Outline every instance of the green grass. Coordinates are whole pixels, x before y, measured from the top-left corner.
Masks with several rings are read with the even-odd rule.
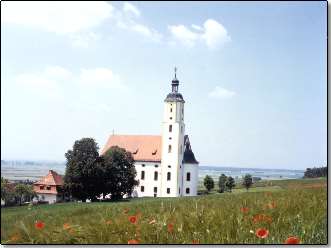
[[[287,180],[267,182],[262,182],[247,192],[242,188],[234,189],[233,193],[213,194],[194,197],[176,198],[154,198],[134,199],[128,202],[88,203],[69,203],[33,206],[30,210],[27,206],[1,209],[1,243],[22,243],[26,244],[39,243],[83,244],[96,243],[127,244],[128,240],[137,239],[139,243],[158,244],[191,244],[193,240],[198,240],[202,244],[275,244],[282,243],[290,236],[297,236],[304,244],[327,244],[327,195],[325,179],[305,179],[303,180]],[[260,222],[255,224],[251,218],[257,214],[264,214],[273,218],[271,223]],[[255,236],[256,229],[262,227],[269,230],[269,236],[265,239],[261,239]],[[44,221],[45,226],[42,230],[38,230],[33,226],[36,220]],[[141,213],[136,224],[131,224],[127,217]],[[264,207],[273,200],[277,206],[272,209]],[[239,209],[244,206],[250,209],[247,214],[243,214]],[[174,227],[173,232],[168,232],[167,226],[170,222]],[[71,228],[64,230],[63,223],[68,223]],[[156,224],[148,223],[155,218]],[[112,224],[106,224],[107,220],[112,220]],[[130,209],[126,215],[123,209]]]

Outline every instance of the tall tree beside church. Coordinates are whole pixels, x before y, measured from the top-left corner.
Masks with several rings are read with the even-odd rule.
[[[93,138],[83,138],[74,142],[73,150],[69,150],[65,155],[67,160],[66,165],[66,169],[64,179],[64,187],[67,192],[74,198],[84,201],[87,199],[95,200],[97,196],[101,193],[102,184],[100,181],[100,177],[102,173],[98,161],[99,161],[98,146]]]
[[[208,192],[210,192],[214,187],[214,182],[213,178],[208,175],[206,175],[206,177],[204,179],[204,185]]]
[[[225,191],[226,186],[227,176],[225,174],[221,174],[221,176],[219,178],[219,183],[218,181],[219,185],[219,192],[222,193]]]
[[[103,176],[104,185],[103,192],[105,194],[111,194],[111,198],[115,200],[122,199],[125,194],[131,195],[135,186],[137,186],[139,182],[135,178],[137,173],[134,164],[134,160],[132,154],[124,149],[117,146],[113,146],[102,156]]]

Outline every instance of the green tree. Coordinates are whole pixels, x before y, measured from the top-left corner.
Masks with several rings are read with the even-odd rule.
[[[232,190],[235,186],[235,182],[234,177],[233,179],[230,175],[227,179],[226,183],[226,187],[228,188],[231,193],[232,191]]]
[[[8,180],[1,177],[1,199],[4,200],[6,206],[7,205],[11,202],[13,203],[15,200],[15,196],[14,187],[10,187],[10,184]]]
[[[134,160],[132,154],[124,149],[117,146],[112,147],[102,156],[102,160],[100,164],[103,168],[103,194],[105,195],[110,193],[112,199],[116,200],[118,199],[122,199],[125,194],[131,195],[135,186],[136,186],[140,183],[135,179],[137,173],[134,164]]]
[[[221,176],[219,178],[219,183],[218,181],[219,187],[219,192],[222,193],[225,191],[226,187],[227,176],[225,174],[221,174]]]
[[[212,191],[210,190],[214,188],[214,182],[213,178],[208,175],[206,175],[206,177],[204,179],[204,185],[208,192]]]
[[[248,190],[252,185],[253,183],[252,176],[250,174],[246,174],[243,178],[243,180],[242,185],[246,188],[247,192]]]
[[[99,149],[97,144],[93,138],[83,138],[74,142],[73,150],[69,150],[65,155],[67,160],[66,165],[66,169],[64,179],[64,188],[72,197],[83,201],[84,203],[88,199],[95,201],[98,196],[100,195],[102,186],[102,180],[99,179],[101,174],[100,168],[98,149]]]
[[[34,196],[36,196],[35,192],[33,190],[32,185],[22,184],[24,183],[20,183],[16,185],[14,191],[15,195],[18,199],[19,203],[19,205],[21,205],[23,201],[31,201]]]

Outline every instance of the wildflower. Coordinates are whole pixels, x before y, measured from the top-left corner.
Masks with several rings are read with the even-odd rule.
[[[254,234],[254,231],[252,230],[250,230],[250,233]]]
[[[132,239],[128,241],[128,244],[139,244],[138,240],[134,239]]]
[[[269,232],[268,230],[263,228],[258,228],[260,229],[257,229],[255,233],[257,237],[264,239],[265,238],[268,236]]]
[[[105,224],[109,224],[108,225],[113,223],[111,222],[113,221],[109,220],[105,222],[107,223]]]
[[[259,222],[263,222],[264,221],[270,223],[272,222],[272,217],[262,214],[258,214],[253,216],[253,221],[255,224]]]
[[[285,244],[299,244],[300,243],[300,239],[299,238],[294,236],[291,236],[287,238],[285,242]]]
[[[199,240],[192,240],[192,244],[199,244]]]
[[[168,233],[169,232],[173,232],[174,225],[171,223],[170,222],[167,226]]]
[[[63,224],[63,229],[66,230],[71,228],[70,224],[66,223]]]
[[[151,224],[155,224],[157,222],[155,221],[157,220],[153,219],[148,223]]]
[[[44,228],[45,225],[44,222],[40,221],[36,221],[35,226],[35,228],[40,230]]]
[[[137,222],[137,217],[135,216],[130,216],[129,219],[130,222],[134,224]]]
[[[247,207],[241,207],[240,210],[243,214],[244,212],[244,214],[249,212],[249,208]]]

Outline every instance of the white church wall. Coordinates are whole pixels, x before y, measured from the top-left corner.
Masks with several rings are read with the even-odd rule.
[[[191,164],[185,163],[184,166],[183,185],[183,196],[195,196],[197,195],[198,183],[198,164]],[[187,180],[187,173],[190,173],[190,181]],[[189,189],[189,193],[186,192],[187,189]]]
[[[154,187],[158,188],[157,189],[156,197],[159,197],[161,194],[161,163],[159,162],[143,162],[137,161],[135,162],[135,166],[137,173],[136,180],[139,180],[139,185],[135,188],[133,193],[133,197],[154,197]],[[157,180],[154,180],[154,173],[157,172],[158,176]],[[144,171],[144,179],[141,179],[142,171]],[[143,192],[141,186],[143,186],[144,187]]]

